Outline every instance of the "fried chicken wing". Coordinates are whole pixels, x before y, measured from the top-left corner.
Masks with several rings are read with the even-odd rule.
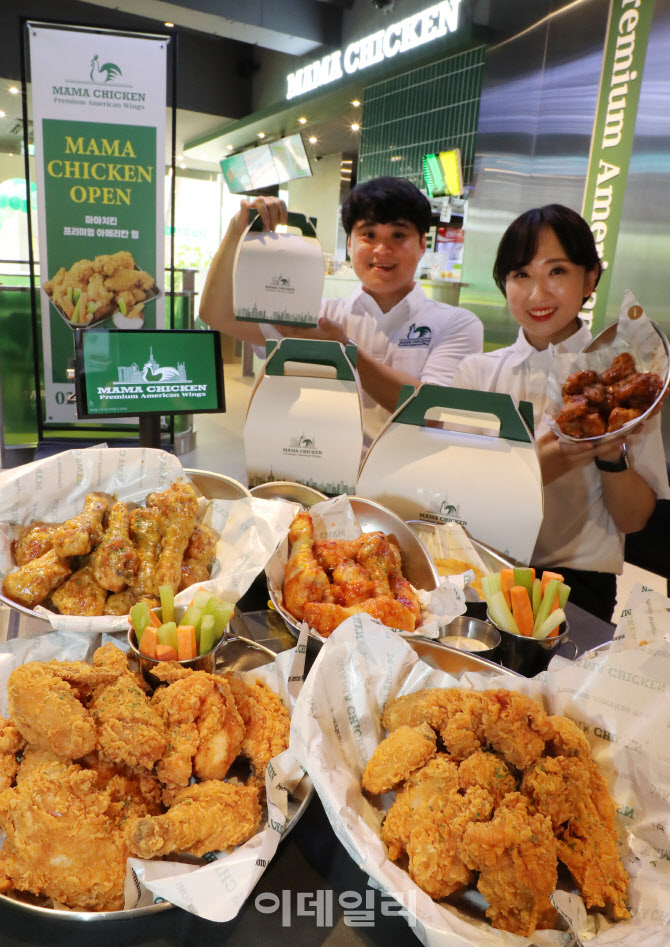
[[[528,937],[546,918],[551,909],[549,895],[555,890],[557,879],[556,843],[549,818],[540,814],[532,814],[527,800],[517,792],[507,795],[489,822],[475,822],[466,827],[459,849],[463,861],[469,868],[481,872],[476,886],[489,903],[486,913],[496,928]]]
[[[12,786],[19,767],[17,755],[26,746],[26,741],[16,727],[9,721],[0,716],[0,792]]]
[[[15,570],[6,574],[2,583],[2,591],[6,597],[19,604],[32,608],[44,601],[71,573],[70,565],[66,560],[59,557],[53,549],[36,559],[29,561]]]
[[[105,614],[107,591],[97,583],[93,569],[90,563],[68,577],[62,585],[53,592],[51,599],[53,604],[61,614],[86,616],[97,616]]]
[[[287,749],[289,740],[290,720],[288,713],[281,699],[263,681],[247,682],[230,674],[225,676],[234,697],[235,704],[244,724],[244,738],[241,745],[241,752],[249,761],[253,773],[248,784],[264,786],[266,769],[271,759]]]
[[[333,603],[319,602],[309,602],[304,607],[304,618],[310,626],[324,636],[328,636],[347,618],[359,613],[366,613],[377,619],[385,625],[402,631],[411,632],[415,631],[415,618],[410,610],[390,596],[378,596],[364,601],[357,605],[345,607]]]
[[[421,823],[431,818],[431,813],[436,812],[445,796],[453,789],[458,789],[458,766],[443,753],[439,753],[425,765],[411,774],[397,793],[394,803],[388,811],[382,826],[382,838],[387,846],[390,859],[394,861],[401,857],[408,844],[412,830]]]
[[[157,586],[170,585],[176,593],[181,581],[181,571],[184,553],[195,525],[198,507],[195,491],[189,484],[181,482],[171,484],[169,488],[161,493],[153,493],[146,499],[147,507],[156,509],[159,513],[162,538],[162,547],[156,571]]]
[[[579,800],[589,790],[589,773],[583,761],[576,757],[559,757],[542,757],[525,770],[521,784],[521,791],[530,801],[538,811],[550,818],[553,829],[557,829],[569,820]]]
[[[421,723],[427,723],[437,731],[444,721],[460,700],[460,693],[456,689],[438,688],[427,688],[391,700],[385,705],[381,718],[382,726],[390,732],[401,726],[407,726],[414,727]]]
[[[552,756],[577,757],[590,758],[590,746],[587,738],[581,729],[569,718],[559,715],[551,715],[549,719],[554,729],[554,733],[548,742],[546,748],[547,754]]]
[[[333,602],[333,595],[327,575],[318,563],[313,553],[314,533],[311,516],[305,512],[300,512],[294,519],[289,530],[290,554],[285,570],[283,595],[285,607],[295,617],[301,619],[305,617],[305,607],[308,603]]]
[[[11,550],[15,563],[20,566],[43,555],[51,550],[53,543],[53,534],[59,528],[59,524],[40,521],[34,521],[21,529],[17,537],[11,544]]]
[[[429,725],[422,723],[414,727],[402,726],[390,733],[388,737],[379,744],[365,766],[362,777],[363,789],[374,795],[379,795],[389,791],[434,757],[436,752],[436,735]]]
[[[246,841],[255,833],[260,823],[261,813],[257,788],[230,784],[216,780],[208,780],[188,787],[178,793],[168,812],[163,815],[129,819],[126,835],[131,853],[141,858],[153,858],[176,852],[202,856],[212,851],[227,850]]]
[[[109,499],[104,493],[92,493],[86,496],[82,513],[59,525],[53,533],[53,549],[59,557],[80,556],[89,553],[101,540],[103,533],[103,518],[109,507]]]
[[[482,718],[487,741],[511,764],[520,769],[524,769],[532,763],[543,753],[546,742],[554,736],[554,729],[547,715],[537,702],[521,694],[500,688],[483,692],[488,699],[484,707]]]
[[[477,750],[461,762],[458,769],[458,786],[462,791],[466,791],[471,787],[478,786],[488,790],[496,806],[500,804],[505,795],[516,790],[516,779],[510,767],[502,757],[497,754],[481,750]]]
[[[93,555],[93,573],[96,580],[101,587],[115,593],[121,592],[132,580],[138,570],[140,562],[129,535],[130,514],[125,503],[117,502],[110,508],[107,527]]]
[[[216,550],[217,536],[213,530],[202,524],[196,524],[189,540],[184,556],[181,573],[180,590],[187,588],[195,583],[205,581],[209,578],[216,556]]]
[[[131,586],[134,596],[137,601],[145,599],[158,605],[159,601],[159,595],[157,577],[157,569],[161,546],[161,535],[158,510],[150,507],[139,507],[131,512],[129,531],[135,546],[139,561],[137,573],[131,581]]]

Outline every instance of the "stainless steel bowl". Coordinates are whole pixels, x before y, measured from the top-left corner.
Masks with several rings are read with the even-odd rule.
[[[319,502],[326,500],[327,496],[314,488],[297,482],[281,481],[274,481],[254,486],[250,491],[251,495],[263,499],[283,499],[288,501],[297,502],[307,509]]]
[[[501,640],[501,634],[490,622],[462,614],[440,629],[439,642],[462,651],[473,652],[484,657],[491,659],[499,647]]]
[[[230,477],[216,472],[194,469],[184,468],[184,473],[201,494],[208,499],[215,499],[234,500],[251,496],[250,492],[246,486]]]

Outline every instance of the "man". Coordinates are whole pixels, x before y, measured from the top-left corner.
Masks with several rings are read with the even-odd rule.
[[[237,246],[246,229],[249,209],[257,209],[265,229],[271,230],[288,219],[285,204],[274,197],[243,200],[210,267],[202,297],[199,317],[209,325],[241,340],[262,346],[266,340],[287,337],[312,338],[355,343],[358,347],[357,365],[364,396],[365,443],[369,444],[396,406],[401,387],[423,382],[448,385],[462,357],[483,351],[483,325],[471,311],[430,300],[415,280],[415,273],[426,248],[426,235],[431,223],[431,207],[426,197],[410,182],[402,178],[381,177],[354,187],[342,208],[342,222],[348,237],[348,254],[361,287],[347,299],[323,299],[317,328],[311,329],[239,322],[234,318],[232,288],[233,265]]]

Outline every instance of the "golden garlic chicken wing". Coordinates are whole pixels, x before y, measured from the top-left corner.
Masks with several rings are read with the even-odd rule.
[[[53,541],[52,537],[55,531],[59,528],[59,524],[40,521],[34,521],[27,526],[20,529],[19,534],[11,543],[11,550],[14,561],[19,566],[25,565],[26,563],[43,555],[52,549]]]
[[[313,552],[314,534],[312,518],[307,512],[301,512],[295,517],[289,530],[290,555],[285,570],[283,596],[285,607],[295,617],[302,620],[305,616],[305,607],[308,603],[333,602],[333,595],[327,575],[316,559]]]
[[[131,512],[129,529],[139,560],[138,570],[131,581],[131,586],[134,598],[138,601],[145,599],[153,606],[160,603],[157,578],[157,571],[162,541],[158,510],[150,507],[138,507]]]
[[[120,593],[130,584],[139,567],[139,559],[129,535],[130,513],[125,503],[117,502],[110,508],[107,527],[93,555],[93,573],[96,580],[101,587],[113,593]]]
[[[414,727],[402,726],[392,732],[379,744],[366,764],[362,776],[362,784],[365,791],[373,795],[378,795],[388,792],[435,756],[436,752],[436,736],[429,724],[421,723]]]
[[[29,561],[15,570],[6,574],[3,579],[2,586],[2,591],[5,596],[18,604],[31,608],[41,603],[51,595],[64,581],[72,572],[68,561],[62,558],[53,549],[38,558]]]
[[[215,780],[207,780],[187,787],[176,794],[170,808],[165,814],[128,819],[126,837],[131,854],[144,858],[154,858],[174,853],[186,853],[196,856],[203,856],[210,852],[230,849],[242,843],[255,834],[260,823],[261,813],[257,787],[241,786]]]
[[[162,536],[162,546],[156,570],[156,581],[158,586],[169,585],[177,592],[181,581],[181,571],[184,554],[195,525],[198,509],[196,494],[192,487],[185,482],[171,483],[169,488],[161,493],[151,494],[147,499],[147,507],[157,509],[160,518],[159,522]]]
[[[89,563],[67,578],[63,584],[52,593],[51,601],[59,613],[67,615],[92,616],[99,616],[105,614],[107,595],[107,591],[97,583],[92,565]]]
[[[489,903],[486,913],[496,928],[529,937],[535,929],[552,925],[555,918],[549,899],[557,884],[557,865],[556,842],[549,818],[538,813],[534,814],[527,800],[517,792],[505,797],[490,821],[474,822],[466,828],[459,849],[462,859],[471,869],[480,872],[477,887]]]
[[[61,524],[54,530],[52,538],[54,552],[61,558],[85,555],[98,545],[104,532],[103,521],[110,502],[108,497],[101,493],[92,493],[86,496],[82,513]]]
[[[216,549],[217,537],[214,531],[202,524],[196,524],[194,528],[185,551],[181,571],[181,579],[179,589],[182,590],[198,582],[206,581],[209,577],[216,557]]]

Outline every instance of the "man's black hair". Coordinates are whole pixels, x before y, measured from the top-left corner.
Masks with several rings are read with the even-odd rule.
[[[551,204],[531,209],[518,216],[509,226],[500,241],[493,270],[493,277],[500,291],[506,296],[505,283],[509,274],[528,265],[535,255],[541,229],[548,225],[553,231],[571,263],[582,266],[588,271],[597,270],[596,286],[602,272],[602,267],[592,232],[587,222],[573,210],[561,204]]]
[[[431,225],[431,206],[426,196],[421,193],[416,186],[406,179],[387,176],[382,176],[360,184],[353,188],[342,207],[341,216],[343,226],[346,234],[350,235],[355,224],[359,221],[382,224],[403,220],[415,225],[421,236],[427,233]]]

